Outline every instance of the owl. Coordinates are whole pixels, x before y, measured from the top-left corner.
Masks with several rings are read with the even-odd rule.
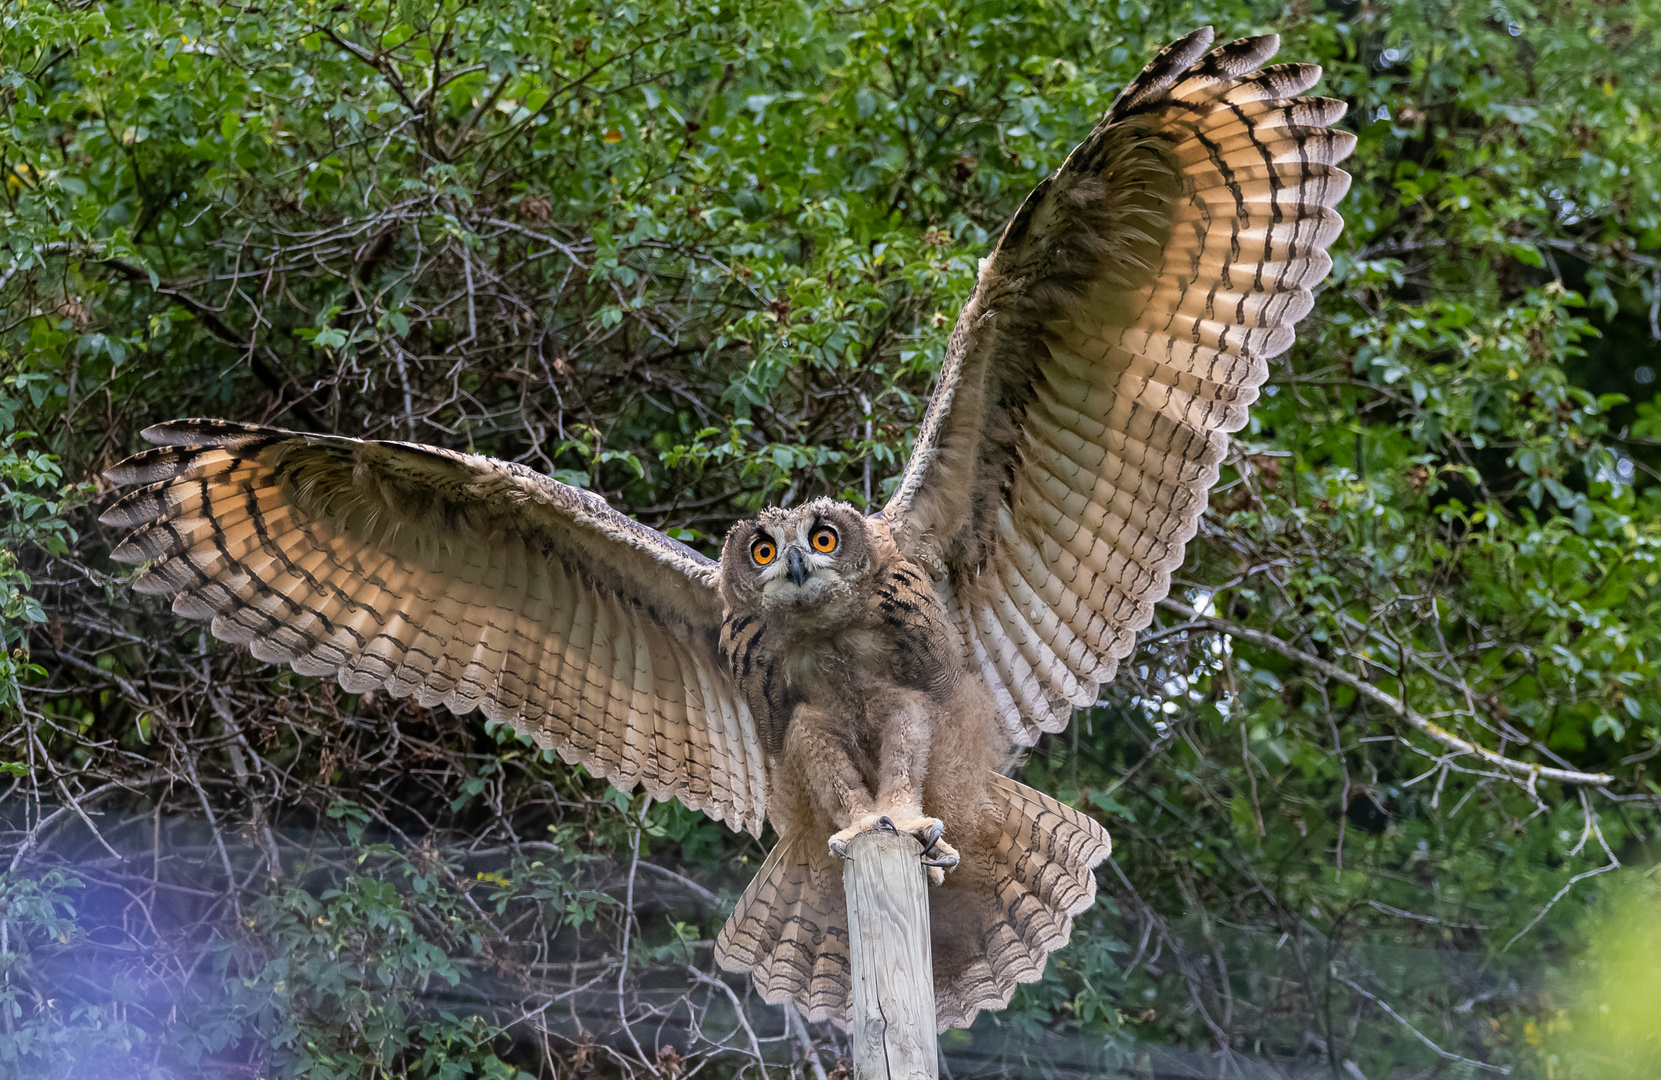
[[[1037,979],[1095,893],[1094,867],[1109,854],[1109,837],[1093,818],[1005,776],[1017,753],[1094,701],[1169,588],[1235,431],[1328,269],[1354,136],[1332,128],[1344,105],[1302,95],[1321,74],[1313,65],[1262,66],[1279,48],[1272,35],[1211,47],[1204,29],[1164,49],[1008,222],[957,322],[928,411],[891,499],[874,515],[829,499],[773,510],[731,527],[718,562],[614,510],[601,498],[512,463],[410,443],[353,440],[198,419],[146,430],[155,447],[113,468],[112,481],[136,485],[102,519],[131,531],[113,557],[148,565],[133,585],[265,660],[465,714],[476,708],[627,791],[636,786],[758,835],[769,820],[780,837],[718,937],[715,955],[727,969],[749,972],[768,1001],[793,1000],[810,1018],[846,1019],[850,990],[847,920],[838,856],[861,830],[891,826],[917,836],[929,874],[937,1018],[942,1029],[1006,1004],[1016,985]]]

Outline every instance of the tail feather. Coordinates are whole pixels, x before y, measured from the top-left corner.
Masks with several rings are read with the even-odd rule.
[[[799,834],[782,837],[746,890],[716,940],[716,959],[725,970],[751,972],[757,990],[770,1004],[794,1001],[810,1021],[834,1019],[845,1022],[851,990],[845,902],[839,866],[822,839],[816,843]]]
[[[963,830],[962,863],[947,875],[945,885],[930,891],[938,1027],[968,1026],[981,1008],[1003,1008],[1019,984],[1041,979],[1049,953],[1067,943],[1073,917],[1093,903],[1096,889],[1093,868],[1109,855],[1111,844],[1101,825],[1083,813],[1018,782],[993,774],[987,787],[994,819],[982,830]],[[797,834],[780,839],[717,938],[716,957],[726,970],[751,971],[758,992],[772,1004],[793,1000],[809,1019],[847,1023],[851,986],[845,899],[839,863],[821,840]]]
[[[990,787],[994,803],[1003,815],[1004,825],[997,850],[1015,878],[1047,905],[1071,917],[1090,907],[1095,897],[1096,885],[1093,869],[1111,854],[1111,840],[1100,824],[1086,814],[1026,785],[1000,775],[992,776]]]
[[[942,1031],[949,1026],[967,1027],[982,1008],[1004,1008],[1018,984],[1041,980],[1049,953],[1065,945],[1071,934],[1073,917],[1089,907],[1097,893],[1093,868],[1109,856],[1112,844],[1104,828],[1089,816],[1023,784],[996,774],[989,783],[989,794],[1002,826],[991,850],[964,861],[969,873],[939,890],[930,908],[941,915],[955,894],[970,893],[945,920],[934,918],[937,1021]],[[968,962],[951,963],[951,957],[965,955],[964,945],[971,945]]]

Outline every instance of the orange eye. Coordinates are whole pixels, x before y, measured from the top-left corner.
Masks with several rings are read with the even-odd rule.
[[[770,564],[777,557],[777,549],[773,542],[763,538],[755,541],[752,545],[751,552],[752,558],[757,565],[764,566]]]
[[[839,542],[838,535],[834,529],[827,527],[822,527],[813,533],[811,540],[813,548],[822,553],[829,553],[835,551]]]

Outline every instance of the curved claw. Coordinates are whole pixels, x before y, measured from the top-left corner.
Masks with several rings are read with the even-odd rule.
[[[829,838],[828,847],[832,853],[844,859],[848,858],[848,844],[862,831],[879,830],[891,833],[906,832],[916,837],[922,846],[920,862],[931,870],[931,880],[940,876],[941,870],[959,865],[960,859],[958,852],[942,839],[945,829],[944,823],[938,819],[924,818],[915,820],[907,817],[907,827],[902,830],[891,815],[884,815],[862,818]]]
[[[921,860],[923,865],[931,867],[948,868],[957,866],[960,862],[960,855],[953,846],[943,841],[937,833],[932,843],[928,844],[922,853]]]
[[[832,835],[829,840],[829,848],[832,853],[844,859],[848,858],[847,848],[853,839],[862,832],[873,830],[897,831],[893,820],[886,816],[878,817],[867,815],[856,820],[846,828]]]

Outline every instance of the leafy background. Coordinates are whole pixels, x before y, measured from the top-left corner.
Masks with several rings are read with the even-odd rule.
[[[0,1073],[35,1077],[835,1076],[843,1037],[768,1007],[712,967],[710,939],[765,848],[680,809],[616,792],[485,724],[269,668],[126,589],[95,515],[110,494],[98,475],[162,418],[209,415],[480,450],[547,470],[710,552],[733,517],[821,494],[879,504],[919,419],[952,320],[1001,224],[1160,44],[1207,22],[1226,36],[1279,31],[1286,59],[1320,61],[1360,140],[1334,272],[1231,455],[1170,604],[1105,699],[1024,763],[1025,778],[1099,814],[1117,841],[1098,899],[1042,981],[942,1044],[950,1076],[1651,1077],[1661,1072],[1655,883],[1661,659],[1661,166],[1656,2],[1377,3],[904,0],[844,7],[754,2],[11,0],[0,22]]]

